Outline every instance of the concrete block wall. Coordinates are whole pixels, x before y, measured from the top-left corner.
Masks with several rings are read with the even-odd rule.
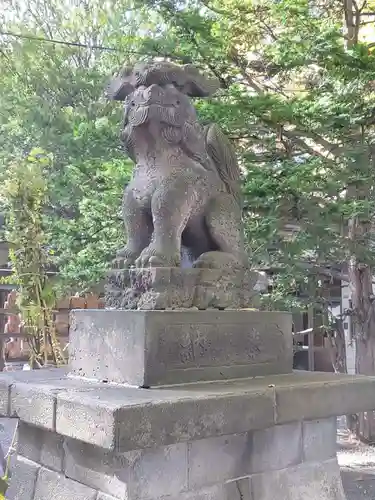
[[[234,500],[297,500],[301,499],[345,500],[336,457],[336,418],[299,422],[276,426],[263,430],[204,439],[187,443],[179,443],[163,447],[116,453],[20,422],[19,430],[18,461],[7,496],[8,500]]]

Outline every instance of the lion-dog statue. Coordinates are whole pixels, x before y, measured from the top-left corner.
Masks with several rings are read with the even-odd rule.
[[[122,268],[169,267],[189,266],[209,268],[238,267],[247,267],[247,259],[244,248],[240,186],[240,171],[234,151],[228,139],[214,123],[203,127],[198,121],[196,111],[189,97],[208,97],[218,89],[218,81],[204,76],[192,65],[180,66],[164,61],[138,64],[133,67],[125,67],[109,84],[106,91],[108,98],[124,101],[124,117],[122,137],[126,152],[135,164],[132,180],[125,190],[123,201],[123,215],[128,239],[125,247],[118,252],[117,259],[122,261]]]

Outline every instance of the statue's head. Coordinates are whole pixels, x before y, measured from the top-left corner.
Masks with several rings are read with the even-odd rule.
[[[112,79],[107,88],[107,96],[112,99],[122,101],[137,88],[141,86],[149,87],[154,84],[163,86],[171,84],[182,93],[190,97],[207,97],[215,93],[219,87],[219,81],[215,78],[210,78],[201,74],[197,68],[192,65],[188,65],[180,66],[166,61],[154,62],[147,63],[139,63],[134,66],[125,66],[116,77]]]
[[[190,150],[203,161],[207,156],[201,127],[198,123],[195,109],[189,97],[204,97],[213,94],[218,88],[218,82],[214,79],[207,78],[199,73],[197,69],[189,65],[181,66],[166,62],[136,64],[133,68],[125,67],[120,74],[112,80],[107,89],[107,96],[112,99],[124,101],[124,126],[122,134],[122,138],[128,153],[131,158],[135,159],[137,146],[148,137],[142,133],[146,129],[155,139],[172,144],[184,143],[185,150]],[[140,136],[136,131],[141,131]]]

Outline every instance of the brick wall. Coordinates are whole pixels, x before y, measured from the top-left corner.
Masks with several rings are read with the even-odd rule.
[[[5,325],[1,334],[0,340],[2,344],[2,357],[6,359],[5,368],[17,367],[21,367],[23,363],[28,361],[30,352],[26,334],[22,331],[22,317],[17,311],[16,302],[17,292],[13,290],[8,296],[3,309],[3,313],[6,318]],[[54,320],[57,332],[62,348],[67,345],[69,334],[69,314],[71,309],[100,309],[104,308],[104,304],[103,299],[94,294],[88,294],[82,297],[77,297],[73,296],[59,301],[54,312]]]

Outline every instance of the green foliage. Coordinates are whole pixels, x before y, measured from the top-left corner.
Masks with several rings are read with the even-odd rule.
[[[107,79],[123,58],[115,52],[45,43],[33,40],[5,37],[1,43],[0,67],[3,76],[0,85],[0,177],[6,175],[6,167],[12,159],[21,157],[37,146],[42,148],[54,157],[45,182],[49,200],[44,210],[45,230],[54,253],[50,260],[60,269],[60,289],[82,291],[100,280],[122,238],[122,226],[119,215],[121,194],[131,172],[131,164],[120,149],[119,126],[121,119],[121,107],[108,103],[103,94]],[[80,40],[82,44],[125,47],[129,50],[138,42],[132,39],[130,24],[139,25],[135,20],[129,19],[129,37],[124,45],[124,37],[119,33],[114,34],[114,28],[124,15],[112,13],[116,2],[92,2],[73,7],[51,0],[35,0],[29,3],[26,12],[22,7],[22,2],[11,2],[14,15],[11,22],[6,20],[5,24],[10,31],[59,40]]]
[[[47,181],[51,159],[42,149],[33,149],[25,159],[16,161],[10,164],[6,172],[6,179],[3,186],[4,201],[8,216],[6,237],[11,246],[10,256],[12,267],[12,282],[18,284],[18,302],[24,331],[31,347],[31,364],[40,366],[48,364],[50,353],[56,365],[65,361],[57,340],[53,320],[53,312],[56,302],[56,298],[53,287],[53,282],[47,275],[51,261],[51,252],[48,245],[48,234],[45,230],[43,211],[48,202],[48,188]]]
[[[102,3],[97,0],[67,7],[54,0],[31,0],[26,11],[18,1],[9,2],[17,14],[3,21],[9,30],[50,38],[86,43],[90,48],[80,48],[5,37],[1,43],[2,55],[0,59],[3,78],[0,84],[0,158],[5,166],[11,158],[38,145],[53,155],[48,182],[48,209],[45,214],[53,263],[61,269],[62,287],[77,287],[82,290],[99,281],[122,236],[119,208],[122,189],[128,180],[132,167],[119,148],[118,130],[122,107],[106,102],[101,93],[107,78],[125,59],[129,62],[155,54],[166,55],[184,62],[191,61],[220,78],[222,89],[214,98],[195,102],[202,121],[217,121],[235,142],[243,171],[247,244],[253,265],[274,267],[280,271],[273,294],[277,307],[295,307],[297,302],[286,297],[306,287],[322,267],[341,266],[354,256],[371,266],[374,262],[372,235],[367,233],[353,239],[348,237],[348,221],[355,217],[364,223],[372,220],[374,212],[373,196],[374,174],[373,164],[375,56],[367,42],[361,41],[359,25],[352,42],[346,39],[342,4],[334,2],[324,7],[306,0],[255,1],[251,0],[187,0],[183,3],[170,0],[125,0]],[[113,47],[115,51],[91,49],[98,45]]]
[[[55,216],[51,218],[51,243],[56,252],[55,264],[60,270],[61,286],[66,289],[73,285],[81,290],[97,282],[104,275],[113,256],[118,248],[122,243],[124,238],[122,220],[120,216],[120,208],[124,185],[128,182],[130,173],[130,164],[122,159],[105,162],[104,158],[102,163],[98,162],[96,172],[90,164],[92,178],[88,179],[80,170],[71,165],[66,168],[66,175],[70,177],[70,182],[74,177],[82,192],[81,198],[78,203],[76,218],[64,219]]]
[[[354,216],[365,223],[372,220],[375,214],[373,198],[374,175],[373,162],[375,86],[375,57],[366,44],[360,42],[361,28],[358,24],[353,42],[345,39],[343,3],[323,7],[307,0],[254,1],[250,0],[187,0],[182,8],[180,2],[149,0],[146,4],[158,12],[166,24],[165,44],[191,56],[193,60],[221,80],[222,90],[213,100],[197,103],[202,120],[216,120],[229,134],[236,143],[244,173],[245,215],[249,254],[253,264],[278,269],[271,300],[274,307],[295,308],[300,302],[296,298],[300,291],[309,289],[309,299],[313,304],[317,299],[311,292],[310,284],[324,270],[343,267],[354,255],[364,264],[374,266],[375,257],[372,233],[368,231],[354,239],[348,236],[348,223]]]

